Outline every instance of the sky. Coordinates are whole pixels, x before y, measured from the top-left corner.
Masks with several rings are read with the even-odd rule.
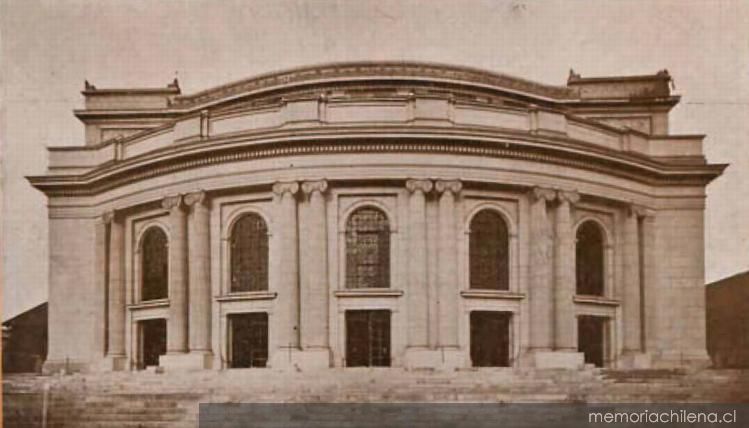
[[[303,1],[160,0],[156,1],[0,0],[0,154],[2,158],[2,307],[3,321],[46,300],[48,280],[47,222],[44,196],[29,185],[23,176],[45,173],[46,147],[83,145],[83,126],[71,113],[84,105],[81,92],[86,79],[98,87],[161,87],[177,76],[185,94],[263,73],[303,65],[352,60],[417,60],[470,66],[563,86],[571,68],[584,76],[651,74],[667,68],[683,101],[671,113],[671,133],[707,134],[705,152],[710,163],[732,163],[723,176],[709,186],[706,216],[706,278],[709,282],[749,269],[749,115],[749,1],[670,0],[588,1],[566,0],[525,1],[415,0],[393,1],[355,0]]]

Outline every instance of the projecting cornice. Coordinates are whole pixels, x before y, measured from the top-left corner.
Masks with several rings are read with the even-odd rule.
[[[265,74],[220,86],[190,95],[179,96],[174,99],[173,106],[181,109],[190,108],[242,95],[265,91],[276,88],[297,86],[324,82],[347,81],[420,81],[440,82],[497,89],[549,99],[568,100],[577,98],[577,91],[568,87],[547,85],[519,78],[472,68],[441,64],[409,62],[352,62],[309,66]]]
[[[625,178],[638,182],[655,185],[704,185],[721,174],[726,166],[721,164],[683,165],[664,164],[642,157],[603,150],[585,152],[545,141],[524,140],[478,141],[466,136],[417,137],[405,135],[389,138],[334,134],[328,138],[289,139],[285,138],[265,142],[244,140],[232,143],[224,142],[220,145],[210,140],[188,145],[137,159],[123,161],[80,175],[52,175],[28,177],[32,185],[50,196],[84,196],[95,195],[123,185],[172,173],[214,165],[258,159],[304,155],[398,153],[448,154],[452,155],[515,159],[566,166]]]

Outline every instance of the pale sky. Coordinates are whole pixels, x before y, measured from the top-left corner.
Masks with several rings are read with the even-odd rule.
[[[706,221],[706,281],[712,281],[749,268],[749,151],[746,140],[749,128],[749,1],[632,0],[628,1],[476,1],[458,0],[392,1],[231,1],[227,0],[75,1],[0,0],[1,78],[0,138],[3,164],[3,321],[47,299],[47,222],[44,196],[29,185],[23,176],[44,173],[46,165],[46,146],[83,145],[83,126],[71,113],[84,105],[80,93],[85,78],[99,87],[165,86],[177,75],[185,94],[270,71],[317,63],[354,60],[418,60],[471,66],[563,86],[570,68],[585,76],[649,74],[668,68],[683,102],[671,114],[671,133],[706,133],[706,155],[711,162],[732,164],[723,176],[710,185]]]

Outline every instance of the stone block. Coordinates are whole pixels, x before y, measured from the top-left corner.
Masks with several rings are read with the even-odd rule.
[[[624,353],[620,358],[618,364],[619,368],[632,369],[646,369],[651,368],[652,364],[652,360],[651,355],[647,353],[635,352],[630,352],[628,353]]]
[[[189,353],[180,353],[161,355],[159,358],[159,366],[163,367],[166,371],[202,370],[211,368],[212,364],[212,354],[209,352],[193,352]]]
[[[584,366],[584,354],[579,352],[567,351],[541,351],[533,353],[534,362],[534,366],[539,369],[555,369],[559,368],[566,369],[582,369]]]

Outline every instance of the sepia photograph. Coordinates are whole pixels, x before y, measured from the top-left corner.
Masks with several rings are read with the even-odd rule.
[[[0,0],[0,251],[2,255],[2,422],[3,427],[427,427],[749,426],[749,1],[740,0],[389,0],[133,0]]]

